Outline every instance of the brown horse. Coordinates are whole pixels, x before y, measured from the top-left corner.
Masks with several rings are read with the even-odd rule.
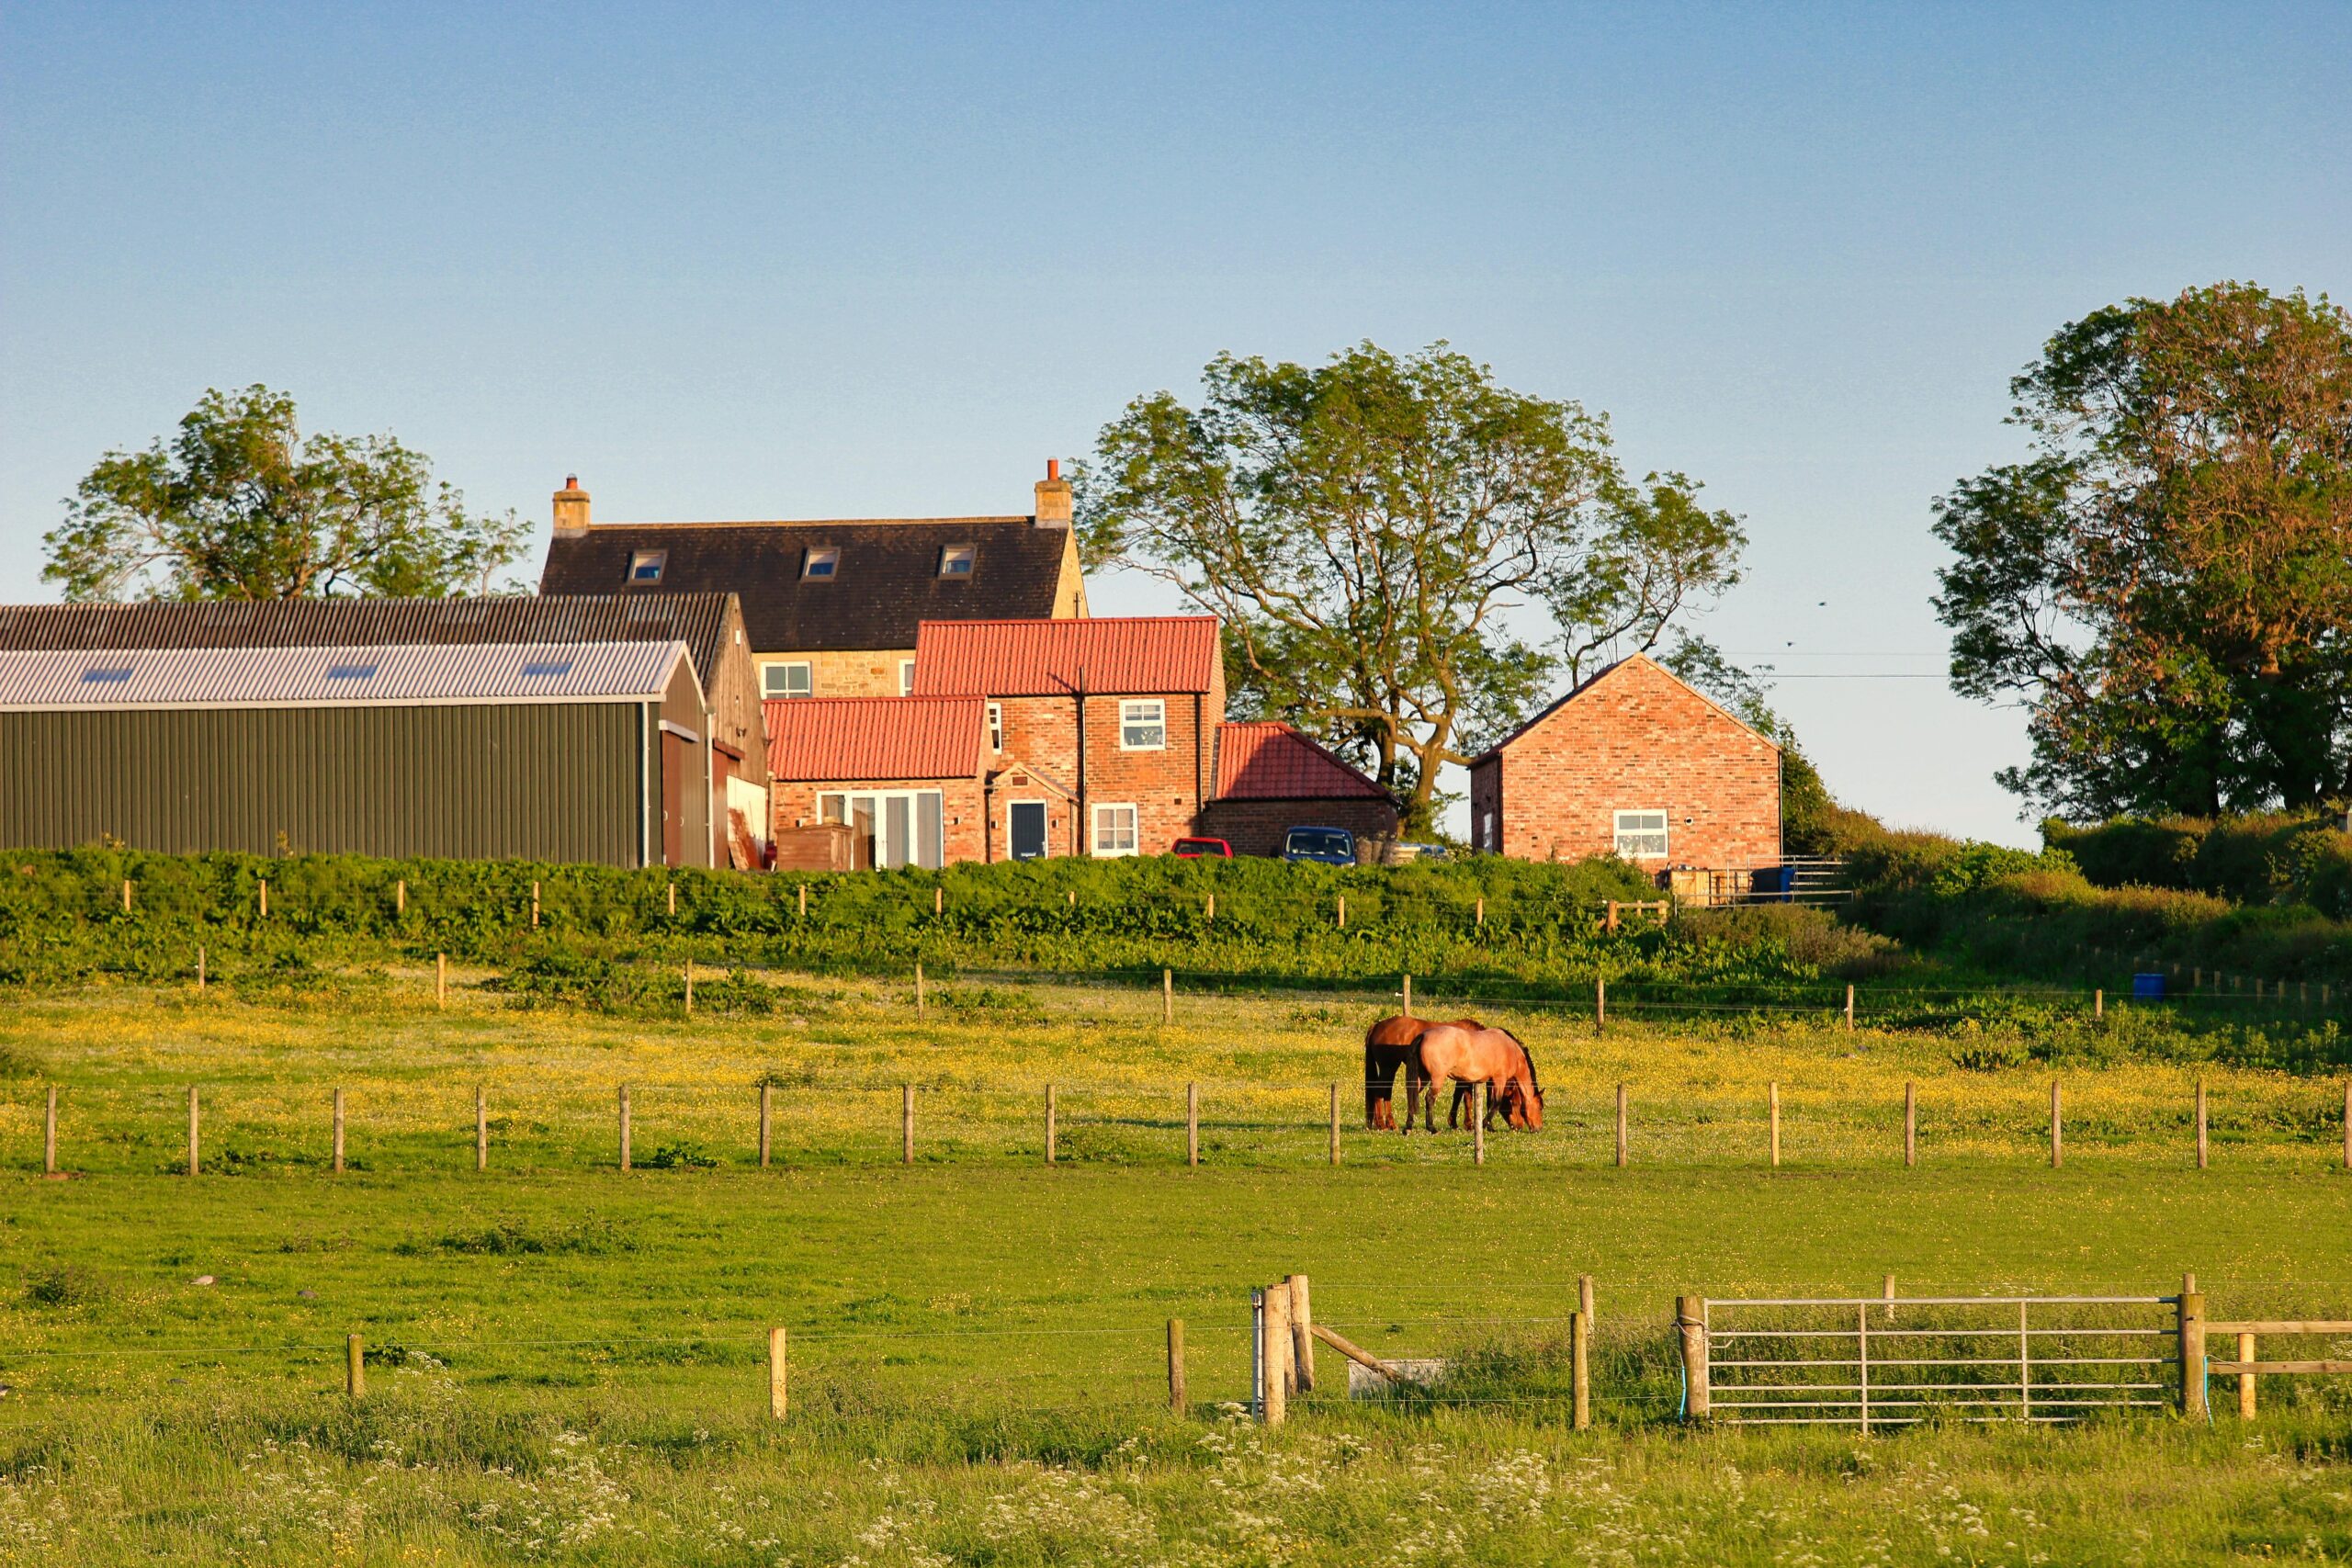
[[[1396,1130],[1392,1103],[1396,1073],[1408,1062],[1416,1041],[1436,1022],[1402,1014],[1378,1020],[1367,1032],[1364,1042],[1364,1079],[1366,1127],[1374,1130]],[[1484,1028],[1476,1020],[1454,1020],[1455,1026],[1472,1030]]]
[[[1488,1084],[1491,1100],[1501,1105],[1511,1127],[1540,1132],[1543,1121],[1543,1097],[1530,1053],[1509,1031],[1439,1024],[1430,1026],[1417,1041],[1407,1062],[1408,1111],[1402,1131],[1408,1131],[1418,1111],[1429,1132],[1434,1133],[1434,1093],[1437,1083],[1451,1080],[1460,1085]]]

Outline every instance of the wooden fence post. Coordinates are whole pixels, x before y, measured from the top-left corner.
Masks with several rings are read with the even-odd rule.
[[[1049,1082],[1045,1088],[1045,1163],[1049,1167],[1057,1164],[1057,1099],[1056,1086]]]
[[[2197,1081],[2195,1094],[2195,1118],[2196,1168],[2201,1170],[2209,1167],[2209,1135],[2208,1094],[2206,1081],[2200,1077]]]
[[[2094,1021],[2103,1021],[2103,987],[2094,989]]]
[[[1336,1081],[1330,1085],[1329,1102],[1329,1163],[1335,1168],[1341,1164],[1340,1085]]]
[[[1289,1315],[1289,1292],[1285,1285],[1278,1284],[1264,1290],[1264,1349],[1261,1399],[1262,1423],[1269,1427],[1280,1426],[1285,1420],[1288,1391],[1294,1375]]]
[[[1475,912],[1475,922],[1476,927],[1482,930],[1484,922],[1484,904],[1483,894],[1476,898]]]
[[[1284,1280],[1288,1290],[1294,1380],[1296,1390],[1303,1393],[1313,1392],[1315,1385],[1313,1324],[1308,1277],[1305,1274],[1291,1274]]]
[[[345,1090],[339,1087],[333,1090],[332,1101],[333,1147],[332,1154],[333,1172],[339,1175],[345,1171]]]
[[[1197,1167],[1199,1163],[1199,1089],[1197,1082],[1187,1083],[1186,1095],[1187,1167]]]
[[[1707,1341],[1701,1298],[1693,1296],[1679,1296],[1676,1304],[1676,1317],[1686,1392],[1684,1413],[1689,1419],[1705,1419],[1711,1413]]]
[[[258,911],[260,919],[266,919],[268,916],[268,883],[266,878],[258,882],[259,898]]]
[[[51,1084],[47,1089],[44,1128],[44,1175],[53,1176],[57,1174],[58,1088]]]
[[[801,883],[797,888],[797,910],[798,918],[805,920],[808,904],[808,890],[806,883]],[[674,913],[674,891],[673,897],[673,906]]]
[[[944,915],[944,888],[935,885],[934,889],[934,917]]]
[[[1472,1110],[1474,1120],[1474,1164],[1483,1167],[1486,1156],[1486,1118],[1487,1084],[1482,1081],[1475,1085]],[[1336,1095],[1335,1091],[1334,1117],[1336,1128]]]
[[[1589,1319],[1597,1321],[1596,1301],[1594,1277],[1588,1272],[1579,1275],[1577,1310],[1585,1314]]]
[[[121,884],[121,897],[123,913],[128,914],[132,913],[132,883],[126,877]]]
[[[1855,1027],[1855,987],[1849,983],[1846,987],[1844,1010],[1844,1022],[1846,1032],[1852,1033]]]
[[[475,1157],[477,1173],[487,1171],[489,1145],[487,1127],[486,1086],[477,1084],[474,1100],[475,1118]]]
[[[187,1168],[189,1177],[199,1175],[200,1166],[199,1144],[200,1120],[199,1089],[192,1084],[188,1087],[187,1100]]]
[[[915,1101],[913,1086],[902,1084],[902,1112],[901,1122],[902,1165],[911,1166],[914,1159],[915,1135]]]
[[[1771,1168],[1777,1168],[1781,1162],[1781,1100],[1780,1087],[1776,1079],[1768,1085],[1768,1105],[1770,1127],[1770,1156]]]
[[[1172,970],[1163,966],[1162,1003],[1162,1021],[1164,1025],[1172,1024]]]
[[[1188,1407],[1185,1374],[1184,1334],[1182,1319],[1170,1317],[1167,1325],[1167,1358],[1169,1399],[1171,1411],[1179,1415],[1184,1414]]]
[[[1212,892],[1206,896],[1205,919],[1212,924],[1216,918],[1216,894]],[[1073,890],[1070,895],[1070,905],[1074,910],[1075,895]]]
[[[2253,1420],[2256,1413],[2256,1374],[2242,1371],[2237,1375],[2237,1413],[2242,1419]],[[2256,1358],[2256,1337],[2252,1333],[2240,1331],[2236,1337],[2236,1359],[2242,1363],[2251,1363]]]
[[[787,1330],[783,1326],[771,1326],[769,1333],[769,1385],[771,1419],[777,1421],[786,1420],[788,1409],[788,1357]]]
[[[684,993],[684,1012],[690,1016],[693,1010],[694,968],[693,961],[690,956],[683,964]]]
[[[619,1168],[624,1173],[632,1169],[632,1136],[630,1090],[627,1084],[617,1087],[617,1134]]]
[[[2181,1379],[2180,1404],[2183,1415],[2192,1419],[2208,1417],[2205,1370],[2206,1351],[2205,1306],[2203,1294],[2194,1289],[2193,1276],[2188,1276],[2177,1302],[2177,1326]]]
[[[1628,1088],[1622,1080],[1616,1087],[1615,1122],[1615,1164],[1622,1169],[1629,1164]]]
[[[769,1168],[771,1160],[771,1116],[772,1085],[763,1082],[759,1087],[757,1143],[759,1167],[763,1169]]]
[[[1613,899],[1605,901],[1605,910],[1604,930],[1611,934],[1619,930],[1619,902]]]
[[[2053,1078],[2051,1088],[2050,1105],[2050,1164],[2053,1169],[2063,1165],[2063,1130],[2062,1092],[2060,1080]]]
[[[914,965],[914,977],[916,1010],[919,1017],[924,1015],[926,1009],[926,993],[923,968],[922,963],[918,962]]]
[[[1346,926],[1346,906],[1344,893],[1337,896],[1337,923],[1339,929],[1344,930]]]
[[[396,882],[396,915],[404,917],[407,900],[405,878],[401,878]]]
[[[1605,977],[1596,976],[1596,1004],[1595,1018],[1597,1037],[1605,1033],[1606,1011]]]
[[[1905,1166],[1908,1168],[1917,1168],[1917,1089],[1915,1081],[1906,1080],[1905,1090],[1905,1117],[1904,1138]]]
[[[1402,977],[1402,1003],[1400,1010],[1403,1015],[1409,1017],[1412,1013],[1412,981],[1410,974],[1404,974]]]
[[[347,1336],[346,1348],[346,1395],[355,1402],[365,1396],[365,1366],[363,1339],[359,1334],[352,1333]]]
[[[540,910],[541,885],[537,879],[532,884],[530,923],[533,928],[537,928],[540,922]]]
[[[447,995],[447,968],[446,953],[437,952],[435,958],[435,990],[436,1007],[446,1008]]]
[[[1589,1365],[1591,1320],[1589,1312],[1580,1308],[1572,1315],[1570,1325],[1572,1395],[1572,1430],[1585,1430],[1590,1427],[1590,1410]]]
[[[207,956],[204,945],[199,944],[197,956],[197,989],[199,994],[205,991],[207,980]]]

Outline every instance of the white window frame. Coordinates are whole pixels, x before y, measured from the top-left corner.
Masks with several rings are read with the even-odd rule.
[[[1670,854],[1670,814],[1663,808],[1631,809],[1613,812],[1613,849],[1618,857],[1630,861],[1666,860]],[[1651,818],[1656,820],[1656,827],[1648,825]]]
[[[940,558],[938,575],[943,578],[969,580],[976,574],[977,556],[977,546],[970,544],[943,546]],[[960,561],[962,570],[956,570]]]
[[[840,550],[837,547],[813,547],[805,550],[801,578],[805,581],[831,581],[839,578]],[[817,570],[820,565],[824,570]]]
[[[625,581],[631,585],[648,584],[659,585],[666,570],[666,549],[647,549],[632,551]],[[650,575],[640,575],[641,569],[649,566],[652,569]]]
[[[899,694],[902,697],[913,695],[914,686],[915,660],[909,658],[899,660]]]
[[[1483,813],[1483,822],[1480,841],[1481,847],[1490,852],[1499,848],[1496,827],[1496,813],[1490,809]]]
[[[1001,753],[1003,750],[1003,705],[999,702],[989,702],[986,707],[986,715],[989,748],[992,753]]]
[[[1097,803],[1091,807],[1090,840],[1094,858],[1127,858],[1140,854],[1140,814],[1137,807],[1131,803]],[[1126,837],[1128,841],[1125,847],[1118,847],[1115,841],[1118,835],[1114,825],[1111,848],[1105,846],[1104,830],[1105,813],[1127,813]]]
[[[946,820],[943,790],[827,789],[817,794],[820,821],[839,821],[854,827],[855,807],[862,801],[871,812],[875,836],[874,863],[875,868],[920,865],[922,801],[926,796],[938,798],[941,824],[941,863],[946,863]],[[907,830],[915,841],[902,844],[888,830],[888,805],[895,800],[906,802]],[[837,818],[827,818],[828,808],[841,813]]]
[[[1165,698],[1123,699],[1120,705],[1120,750],[1124,751],[1155,751],[1167,750],[1168,730]],[[1157,727],[1158,739],[1147,741],[1131,741],[1130,726],[1138,727]]]
[[[814,696],[812,662],[804,660],[776,660],[761,665],[762,700],[784,700]],[[787,671],[795,670],[802,671],[804,690],[797,693],[787,690],[776,690],[772,687],[769,677],[771,671]]]

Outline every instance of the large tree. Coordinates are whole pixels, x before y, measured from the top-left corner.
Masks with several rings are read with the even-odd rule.
[[[71,600],[114,600],[135,597],[265,599],[328,595],[438,597],[493,592],[497,574],[526,548],[528,529],[514,517],[468,513],[458,491],[433,479],[429,460],[390,436],[302,435],[292,398],[258,385],[231,393],[209,389],[167,444],[160,438],[142,452],[108,452],[81,482],[64,524],[46,536],[45,575]]]
[[[2012,385],[2015,422],[2033,434],[2030,459],[1988,469],[1936,501],[1935,534],[1955,552],[1935,607],[1953,631],[1952,682],[1964,694],[2027,703],[2034,760],[1998,777],[2035,804],[2080,818],[2158,810],[2200,814],[2314,802],[2352,790],[2352,319],[2327,300],[2225,282],[2160,302],[2137,299],[2064,326]]]
[[[1290,718],[1373,766],[1416,831],[1428,828],[1441,764],[1463,760],[1515,722],[1557,679],[1577,680],[1602,655],[1654,646],[1679,615],[1736,581],[1744,536],[1735,516],[1700,505],[1695,484],[1677,473],[1630,482],[1613,458],[1605,417],[1498,386],[1489,369],[1441,344],[1401,357],[1365,343],[1314,367],[1221,355],[1205,368],[1199,407],[1165,391],[1137,399],[1101,434],[1095,460],[1080,471],[1080,520],[1091,559],[1155,574],[1228,624],[1228,666],[1239,705]],[[1547,613],[1506,624],[1521,606]]]

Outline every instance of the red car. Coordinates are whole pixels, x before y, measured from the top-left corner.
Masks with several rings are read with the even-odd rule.
[[[1174,855],[1184,858],[1231,858],[1233,852],[1228,841],[1220,838],[1188,837],[1176,840],[1171,851]]]

